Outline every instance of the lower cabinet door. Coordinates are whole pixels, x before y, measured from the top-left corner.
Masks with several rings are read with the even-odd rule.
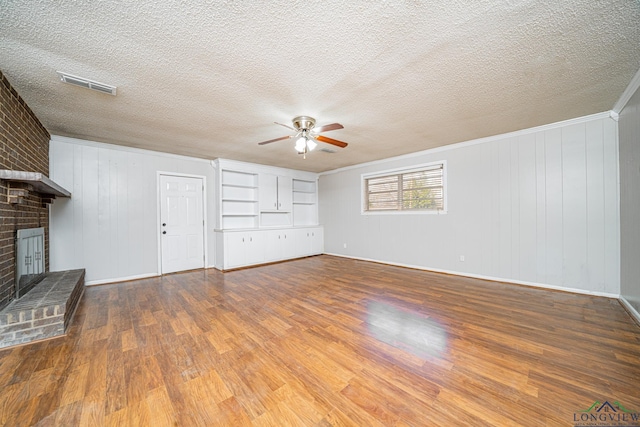
[[[245,241],[248,237],[247,233],[238,233],[234,232],[232,233],[225,233],[224,238],[224,268],[226,269],[238,267],[245,265],[246,261],[245,250],[246,252],[246,246]]]
[[[245,242],[245,264],[250,265],[257,264],[265,262],[265,254],[264,245],[265,237],[264,232],[258,231],[249,233]]]
[[[265,262],[273,262],[282,259],[281,255],[279,230],[270,230],[264,232],[265,239],[264,250],[264,258]]]
[[[311,243],[310,254],[313,255],[322,254],[324,250],[323,228],[313,228],[309,231],[311,231]]]

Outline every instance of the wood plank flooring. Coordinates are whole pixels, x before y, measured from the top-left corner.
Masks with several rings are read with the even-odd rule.
[[[640,330],[616,300],[564,293],[413,270],[327,256],[321,256],[227,273],[204,270],[87,289],[67,337],[0,352],[0,424],[8,426],[96,426],[107,425],[130,426],[356,426],[573,425],[575,413],[590,407],[596,401],[620,402],[628,410],[640,411]]]

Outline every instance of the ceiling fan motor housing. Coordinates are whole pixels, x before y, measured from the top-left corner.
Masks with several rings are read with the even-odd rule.
[[[299,131],[304,130],[310,131],[315,125],[316,122],[314,118],[307,116],[299,116],[297,117],[296,117],[292,120],[294,128]]]

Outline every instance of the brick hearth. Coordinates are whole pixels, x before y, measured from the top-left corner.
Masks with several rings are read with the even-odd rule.
[[[84,281],[85,269],[47,273],[44,279],[23,297],[13,301],[0,311],[0,348],[27,343],[33,341],[64,335],[84,291]]]

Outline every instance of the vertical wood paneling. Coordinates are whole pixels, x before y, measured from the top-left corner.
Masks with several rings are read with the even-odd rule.
[[[621,293],[627,302],[640,313],[640,199],[640,89],[636,88],[635,92],[631,97],[620,113],[619,129],[620,171],[620,195],[619,203],[620,209],[621,227],[619,275],[621,279]],[[616,266],[612,259],[615,248],[612,237],[614,230],[606,228],[606,250],[607,254],[606,267],[607,272],[613,271]],[[606,144],[605,149],[605,171],[613,166],[613,144]],[[612,189],[613,185],[606,181],[605,186],[605,194],[608,201],[613,201]],[[612,130],[605,127],[606,136],[611,134]]]
[[[544,132],[545,138],[546,202],[546,242],[547,246],[546,259],[546,265],[547,279],[544,283],[561,286],[563,282],[563,214],[562,157],[562,151],[561,140],[562,134],[560,129],[555,129]]]
[[[619,292],[619,220],[617,202],[617,155],[615,122],[608,118],[599,118],[579,123],[490,141],[480,144],[390,161],[385,164],[370,165],[320,177],[320,218],[326,233],[325,247],[328,252],[403,264],[509,279],[612,294]],[[360,174],[442,160],[447,160],[449,212],[445,215],[377,216],[375,221],[346,207],[361,194],[352,190],[351,180],[359,180]],[[353,239],[362,239],[364,246],[350,243]],[[460,262],[458,256],[464,254],[468,261]],[[348,250],[342,247],[343,242],[349,242]]]
[[[127,194],[127,202],[129,206],[129,212],[128,221],[130,225],[130,234],[128,239],[131,265],[143,265],[142,253],[145,249],[145,243],[143,231],[143,223],[145,219],[144,212],[144,205],[148,202],[145,200],[144,175],[143,165],[137,153],[129,153],[127,160],[127,173],[130,185]]]
[[[604,219],[605,207],[603,203],[604,199],[604,152],[603,139],[604,133],[602,121],[586,123],[585,141],[586,159],[587,233],[587,264],[588,280],[600,291],[605,291],[605,255],[604,251],[605,243],[604,231],[605,226]]]
[[[80,160],[82,167],[81,181],[82,183],[82,198],[81,203],[82,215],[82,244],[81,249],[85,255],[84,261],[86,270],[100,274],[102,270],[102,264],[106,261],[100,257],[100,246],[104,243],[100,239],[99,231],[98,204],[98,150],[94,147],[88,147],[84,146],[82,152],[82,156]],[[92,249],[98,255],[93,257],[87,256]]]
[[[604,215],[605,238],[604,247],[606,288],[608,292],[619,292],[621,259],[620,222],[621,216],[619,194],[619,164],[618,145],[617,124],[613,121],[605,121],[603,128],[604,198],[603,204],[605,208]],[[638,251],[629,255],[637,257]],[[635,200],[639,200],[638,193],[635,193]],[[640,283],[640,278],[636,278],[636,283]],[[640,131],[638,134],[640,139]]]
[[[74,223],[74,200],[67,198],[58,198],[51,206],[51,220],[53,223],[53,217],[58,219],[54,227],[50,227],[50,244],[49,259],[50,265],[57,265],[61,254],[66,253],[72,253],[74,249],[73,233]],[[50,161],[55,167],[55,171],[52,166],[50,169],[51,176],[56,176],[56,180],[62,187],[72,191],[74,187],[74,181],[73,176],[74,172],[73,163],[73,146],[66,145],[62,146],[57,149],[52,148],[53,142],[50,146]],[[58,234],[60,236],[71,236],[71,238],[57,238]]]
[[[587,227],[586,178],[585,124],[566,126],[562,131],[562,138],[563,214],[563,265],[564,283],[573,287],[580,286],[587,281],[586,267],[587,255]]]
[[[489,225],[481,229],[482,237],[481,236],[482,246],[480,254],[481,260],[481,265],[480,274],[487,275],[491,270],[491,261],[495,246],[492,239],[493,225],[492,216],[495,210],[494,205],[497,201],[492,191],[487,194],[483,194],[481,199],[482,203],[481,216],[482,214],[482,222]],[[492,165],[492,150],[495,144],[487,144],[482,146],[481,165]],[[485,186],[488,188],[495,188],[496,182],[495,175],[492,171],[485,176],[486,181]]]
[[[500,266],[501,240],[499,239],[501,227],[500,217],[501,201],[500,192],[495,190],[500,188],[501,176],[499,156],[501,146],[497,141],[490,144],[491,148],[490,163],[491,184],[490,191],[486,191],[490,194],[491,204],[491,211],[490,222],[487,227],[491,230],[491,248],[490,252],[491,256],[490,267],[484,274],[490,276],[496,274],[500,271]]]
[[[511,141],[505,140],[498,143],[500,147],[498,168],[500,172],[500,177],[498,190],[499,198],[499,221],[501,225],[498,233],[500,253],[499,258],[499,269],[497,273],[499,277],[512,278],[512,240],[511,236],[512,230],[511,223],[512,219],[511,186]]]
[[[207,176],[207,190],[213,190],[213,168],[207,162],[164,156],[152,152],[134,151],[109,145],[54,138],[51,142],[52,178],[57,181],[60,172],[60,182],[65,179],[73,197],[65,203],[62,199],[56,201],[52,209],[52,244],[55,249],[55,255],[52,259],[52,270],[61,270],[75,268],[86,268],[87,281],[115,280],[158,273],[157,204],[157,171]],[[213,260],[213,229],[207,230],[209,256]],[[215,213],[210,208],[207,212],[209,224],[214,224]]]
[[[127,162],[127,152],[118,152],[114,153],[117,159],[117,182],[115,191],[117,203],[117,255],[118,259],[117,264],[118,268],[117,273],[119,277],[129,277],[135,275],[135,266],[130,264],[130,246],[120,244],[120,242],[127,241],[130,235],[129,208],[129,203],[127,195],[129,190],[129,182]]]
[[[83,208],[84,200],[83,161],[82,162],[83,152],[85,147],[77,145],[73,145],[73,163],[74,177],[72,194],[73,208],[73,254],[61,254],[61,265],[56,269],[60,270],[76,268],[86,268],[85,259],[84,234],[85,216]],[[63,235],[59,237],[64,240],[67,236]],[[52,221],[58,219],[54,217]]]
[[[546,193],[546,165],[545,136],[544,132],[535,133],[535,159],[536,169],[535,173],[536,179],[536,272],[536,282],[543,283],[547,283],[546,255],[547,251],[546,230],[546,210],[547,206]]]
[[[537,268],[537,245],[536,196],[536,154],[535,135],[531,134],[518,137],[518,152],[519,174],[518,178],[519,210],[519,220],[518,224],[519,234],[519,277],[523,280],[534,282],[537,281],[536,266]]]
[[[97,164],[97,209],[98,213],[97,220],[97,233],[99,241],[103,243],[97,247],[98,258],[103,261],[94,266],[97,275],[101,277],[106,277],[113,265],[111,246],[112,223],[110,213],[111,200],[110,185],[111,180],[110,167],[110,153],[103,150],[96,150],[98,155]]]
[[[509,141],[510,145],[510,185],[510,195],[511,205],[509,222],[511,229],[511,241],[510,245],[511,255],[511,274],[510,278],[515,278],[520,277],[520,265],[519,261],[520,257],[520,196],[519,175],[520,163],[518,138]]]

